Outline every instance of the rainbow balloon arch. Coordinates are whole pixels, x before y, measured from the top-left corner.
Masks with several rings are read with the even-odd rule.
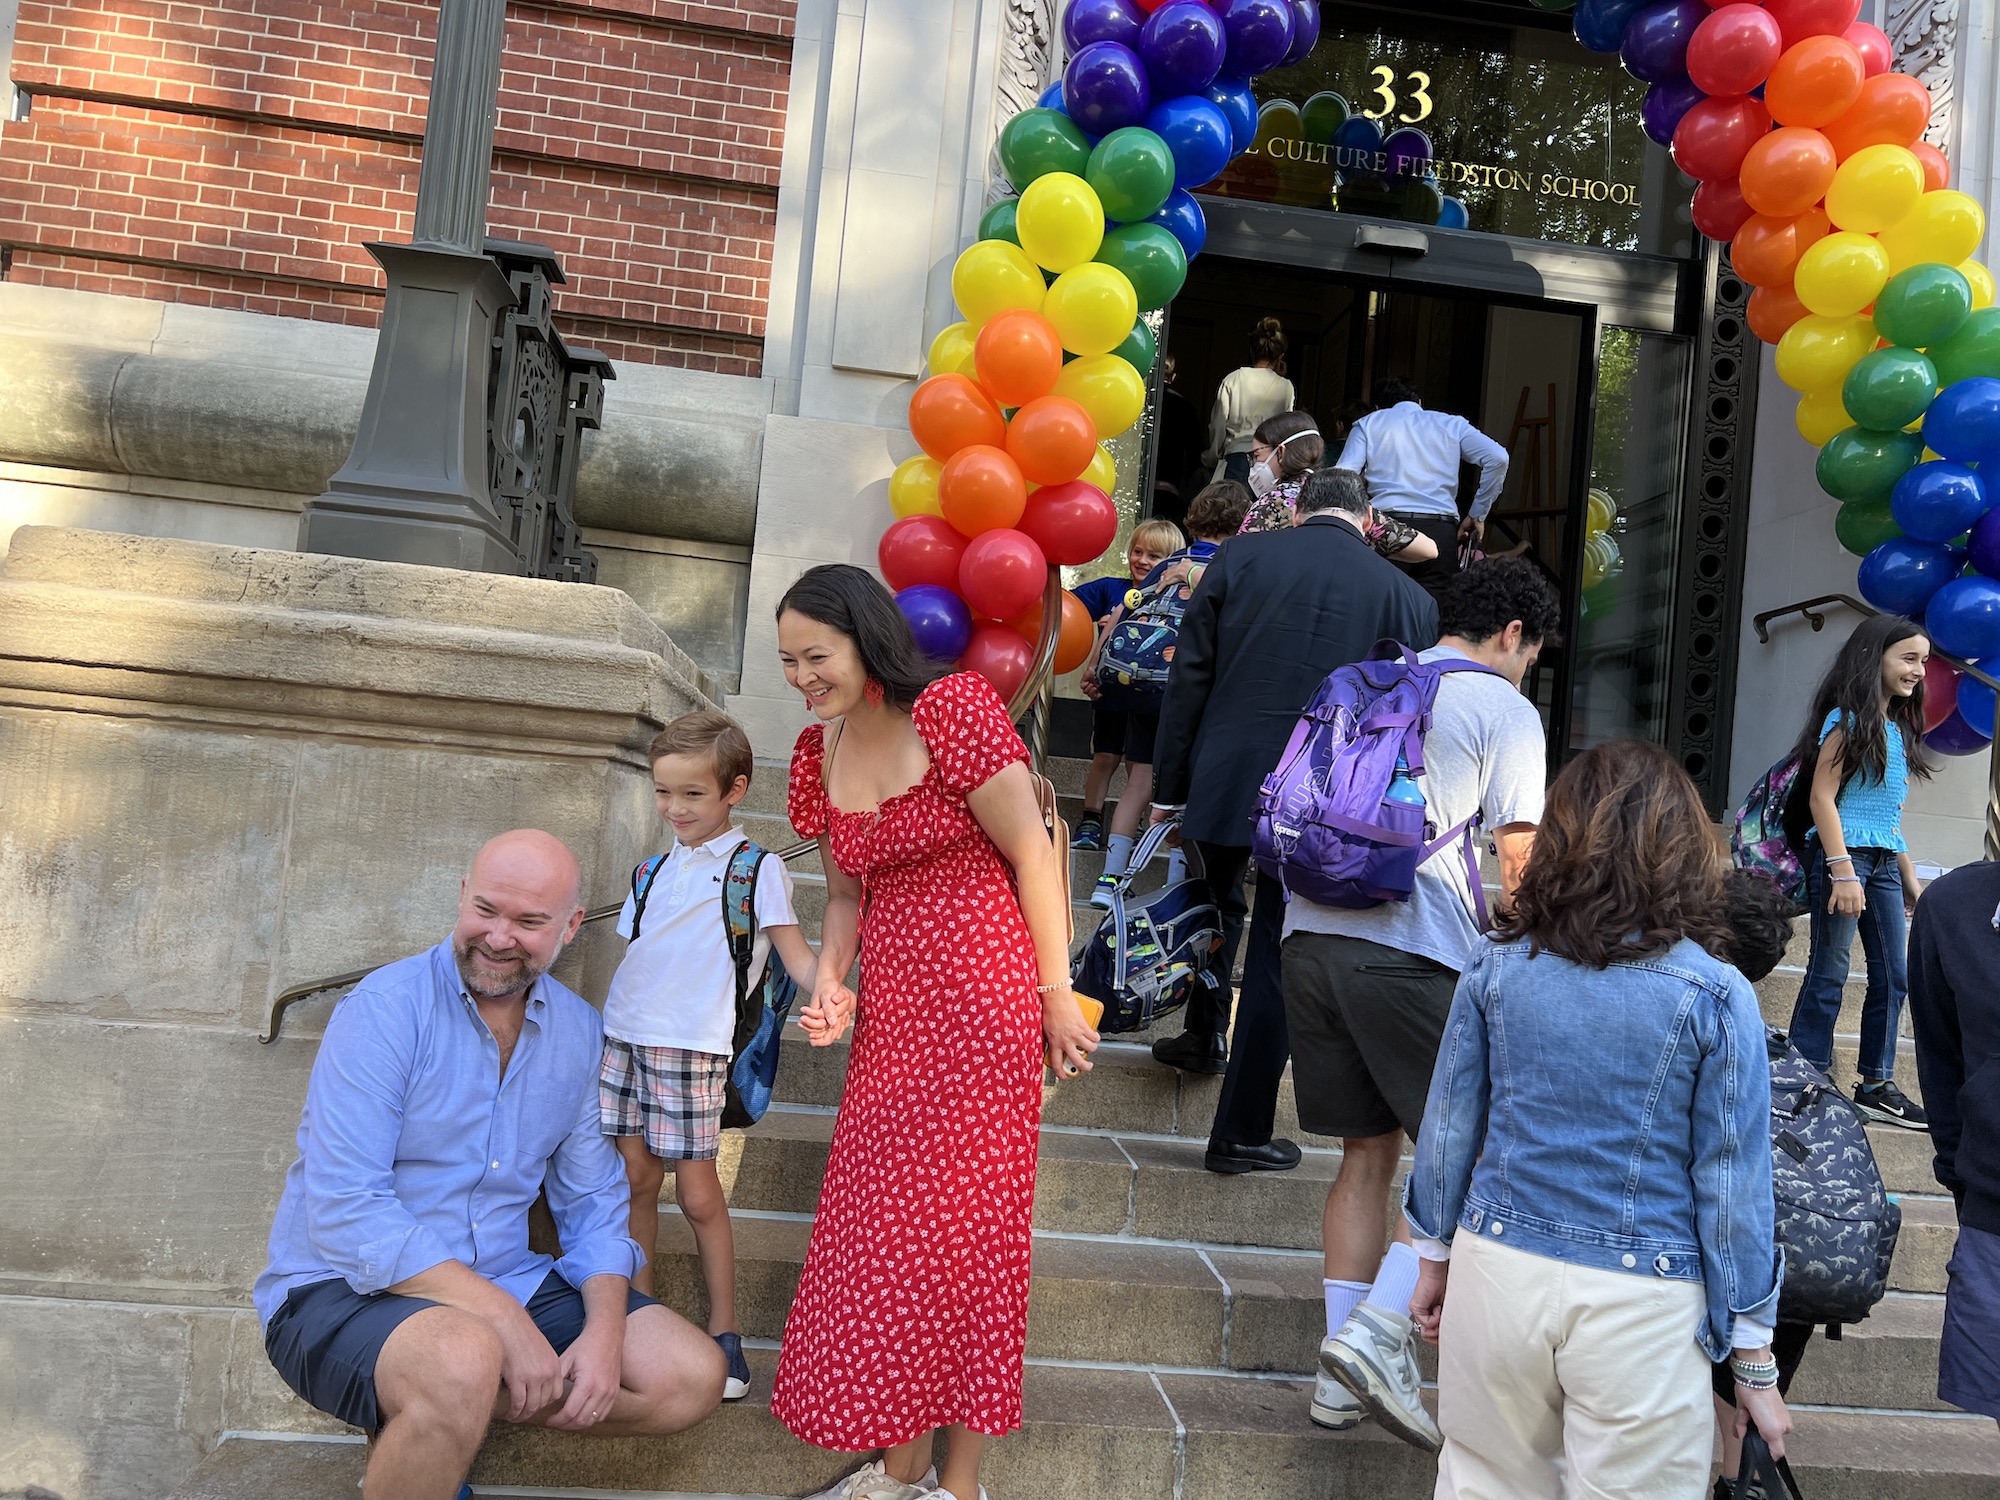
[[[992,206],[951,278],[962,320],[937,336],[909,412],[920,455],[897,468],[878,563],[927,653],[983,674],[1011,698],[1036,665],[1038,647],[1066,672],[1088,655],[1093,627],[1079,600],[1052,592],[1052,567],[1094,562],[1116,537],[1115,468],[1104,444],[1139,420],[1157,347],[1143,315],[1172,301],[1207,233],[1195,190],[1216,179],[1258,136],[1254,76],[1305,59],[1320,36],[1318,0],[1072,0],[1062,19],[1068,56],[1063,78],[1001,130],[1001,163],[1017,195]],[[1753,288],[1747,320],[1799,397],[1798,430],[1819,449],[1817,481],[1838,502],[1836,539],[1859,558],[1858,589],[1873,607],[1921,619],[1940,651],[2000,670],[2000,506],[1984,486],[1984,463],[2000,463],[2000,316],[1993,277],[1974,257],[1986,227],[1979,203],[1949,186],[1950,163],[1923,139],[1932,104],[1922,83],[1896,71],[1887,34],[1858,18],[1860,0],[1574,0],[1574,35],[1648,85],[1639,123],[1695,182],[1694,225],[1729,248],[1735,273]],[[1984,751],[1995,733],[1995,691],[1937,661],[1926,689],[1927,745],[1950,755]],[[1429,140],[1401,154],[1392,170],[1430,181]]]

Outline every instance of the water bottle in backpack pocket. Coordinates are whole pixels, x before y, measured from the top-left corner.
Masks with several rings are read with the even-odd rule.
[[[1184,1007],[1199,986],[1217,986],[1211,964],[1222,943],[1222,917],[1210,898],[1197,853],[1190,848],[1189,878],[1137,899],[1130,890],[1135,877],[1165,846],[1172,824],[1154,824],[1136,846],[1131,867],[1112,892],[1110,909],[1073,963],[1072,983],[1077,994],[1103,1002],[1105,1012],[1095,1028],[1104,1035],[1140,1030]]]

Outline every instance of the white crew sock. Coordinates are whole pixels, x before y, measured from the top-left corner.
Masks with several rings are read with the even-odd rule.
[[[1337,1335],[1357,1305],[1368,1295],[1368,1284],[1326,1278],[1323,1282],[1328,1332],[1329,1338]]]
[[[1374,1282],[1364,1300],[1377,1307],[1406,1318],[1410,1315],[1411,1301],[1420,1272],[1421,1261],[1411,1246],[1395,1242],[1390,1247]]]
[[[1168,885],[1178,885],[1187,879],[1186,857],[1184,849],[1172,849],[1169,854],[1167,881]]]
[[[1134,837],[1112,834],[1108,837],[1104,871],[1107,875],[1122,875],[1128,872],[1135,843]]]

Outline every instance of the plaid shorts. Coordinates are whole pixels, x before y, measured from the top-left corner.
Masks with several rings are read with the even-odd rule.
[[[606,1037],[600,1076],[600,1122],[607,1136],[643,1136],[652,1155],[668,1161],[715,1160],[719,1153],[721,1115],[724,1109],[730,1057],[670,1047],[646,1046]]]

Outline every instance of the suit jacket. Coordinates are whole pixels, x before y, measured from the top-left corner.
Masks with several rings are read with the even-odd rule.
[[[1333,669],[1366,658],[1380,639],[1391,638],[1417,650],[1434,645],[1439,635],[1435,600],[1399,568],[1380,557],[1354,526],[1324,514],[1289,530],[1240,535],[1227,542],[1203,574],[1185,612],[1164,697],[1155,752],[1155,803],[1186,806],[1184,833],[1200,841],[1249,846],[1255,801],[1263,778],[1274,768],[1306,703]]]

